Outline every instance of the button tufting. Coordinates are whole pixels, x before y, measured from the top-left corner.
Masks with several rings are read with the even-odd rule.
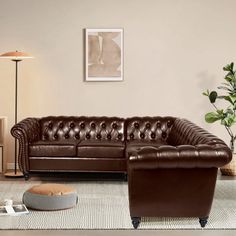
[[[117,124],[115,123],[114,122],[112,126],[115,130],[117,128]]]
[[[137,122],[135,122],[134,125],[135,128],[139,128],[139,123]]]
[[[70,125],[70,128],[74,128],[75,126],[74,122],[73,124],[72,122]]]
[[[130,134],[130,138],[133,139],[134,138],[134,134]]]
[[[53,127],[53,124],[51,123],[49,123],[48,127],[51,128]]]
[[[81,123],[80,126],[81,128],[85,128],[85,124],[83,123]]]
[[[122,134],[118,134],[118,139],[122,139]]]
[[[167,135],[166,132],[163,132],[162,135],[163,138],[166,138]]]
[[[171,125],[171,121],[169,119],[167,122],[167,127],[170,127]]]
[[[77,139],[81,138],[80,137],[79,134],[76,134],[75,137]]]
[[[146,125],[146,129],[147,127],[149,129],[151,126],[150,122],[149,124],[148,122]]]
[[[161,122],[159,120],[157,123],[157,127],[160,128],[161,126]]]
[[[111,135],[109,133],[107,136],[108,139],[111,139]]]
[[[68,139],[69,137],[68,133],[67,135],[66,133],[65,138]]]
[[[140,136],[141,139],[144,139],[145,138],[145,134],[143,133],[141,133]]]
[[[90,139],[90,134],[86,134],[86,138],[89,139]]]
[[[95,128],[96,124],[95,126],[95,123],[91,123],[91,127],[94,128]]]
[[[151,138],[154,139],[155,139],[156,136],[155,133],[151,133]]]
[[[97,139],[101,139],[101,135],[99,134],[97,134]]]
[[[106,128],[106,124],[104,123],[102,123],[102,128]]]
[[[57,133],[56,135],[55,133],[54,138],[57,139],[58,137]]]
[[[60,123],[59,126],[59,128],[63,128],[63,123]]]

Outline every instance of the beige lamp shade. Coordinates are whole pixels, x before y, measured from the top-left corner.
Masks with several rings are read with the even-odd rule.
[[[20,60],[24,59],[33,58],[32,56],[27,53],[16,51],[12,51],[14,52],[8,52],[1,55],[0,54],[0,58],[4,58],[14,60]]]

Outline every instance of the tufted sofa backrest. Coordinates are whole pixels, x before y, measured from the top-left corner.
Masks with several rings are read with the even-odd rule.
[[[81,140],[115,140],[124,141],[124,119],[116,117],[83,117],[85,116],[77,117],[68,117],[60,116],[56,117],[51,116],[40,119],[41,135],[42,140],[47,141],[76,140],[80,141]]]
[[[158,117],[134,117],[126,119],[125,124],[127,137],[127,140],[144,140],[148,141],[161,139],[162,140],[166,141],[170,132],[172,126],[176,118],[172,117],[162,117],[156,116]]]
[[[185,119],[176,118],[176,119],[173,124],[170,135],[167,142],[174,146],[183,145],[181,144],[190,145],[197,145],[201,144],[216,145],[220,144],[221,145],[225,145],[225,143],[214,135],[205,130],[191,122]]]

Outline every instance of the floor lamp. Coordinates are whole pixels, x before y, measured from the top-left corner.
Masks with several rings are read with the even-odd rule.
[[[0,58],[4,58],[12,60],[14,63],[15,61],[15,124],[17,123],[18,119],[17,120],[18,110],[17,102],[18,98],[18,88],[17,90],[18,84],[18,63],[23,60],[25,59],[34,58],[27,53],[15,51],[13,52],[8,52],[1,55],[0,54]],[[14,171],[10,171],[5,173],[5,176],[8,177],[21,177],[24,175],[19,171],[17,169],[17,165],[18,161],[17,154],[17,141],[15,138],[15,156]]]

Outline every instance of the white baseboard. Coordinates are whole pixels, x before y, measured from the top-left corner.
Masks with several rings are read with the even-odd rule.
[[[15,163],[7,163],[7,170],[14,170],[15,168]],[[18,163],[17,165],[17,169],[19,169]]]

